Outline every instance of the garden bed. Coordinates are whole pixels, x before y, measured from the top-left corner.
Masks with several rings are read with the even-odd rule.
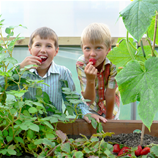
[[[133,131],[137,129],[141,130],[142,128],[142,121],[140,120],[108,120],[108,122],[104,124],[103,122],[102,124],[104,132],[114,132],[115,134],[116,135],[124,133],[128,134],[129,133],[133,133]],[[93,128],[91,124],[88,123],[82,119],[78,119],[73,123],[64,124],[59,122],[57,127],[60,131],[61,130],[68,135],[78,136],[78,135],[82,134],[87,136],[91,136],[92,134],[97,133],[97,130]],[[151,126],[151,131],[149,131],[145,126],[145,133],[143,134],[148,134],[155,137],[158,137],[158,121],[153,121],[152,125]]]
[[[137,129],[141,130],[142,128],[142,121],[138,120],[109,120],[106,124],[102,123],[103,128],[104,132],[114,132],[114,135],[110,136],[112,137],[107,136],[104,140],[107,142],[110,142],[114,144],[116,143],[121,144],[123,144],[130,147],[135,147],[139,145],[140,144],[141,134],[139,133],[133,133],[133,131]],[[67,124],[59,123],[58,125],[58,129],[62,130],[63,132],[67,134],[69,138],[71,138],[75,139],[82,136],[79,135],[82,134],[88,137],[89,138],[92,134],[97,133],[97,130],[93,128],[91,124],[89,124],[83,120],[81,119],[79,119],[74,122],[75,123]],[[145,146],[154,143],[154,144],[158,144],[158,121],[153,121],[153,123],[151,127],[151,131],[149,131],[145,126],[145,133],[142,146]]]

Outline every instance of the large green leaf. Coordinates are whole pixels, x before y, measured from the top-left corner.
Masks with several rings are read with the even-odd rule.
[[[127,41],[124,39],[119,45],[119,47],[115,47],[108,53],[107,57],[112,63],[116,65],[117,69],[120,67],[124,67],[128,62],[132,60],[132,57],[133,56],[135,55],[136,51],[128,42],[129,46],[129,49],[127,46]],[[134,40],[131,38],[129,38],[129,40],[134,47],[136,47],[136,43],[132,41]],[[130,48],[130,52],[129,54],[129,50]],[[130,55],[132,54],[132,56]]]
[[[158,0],[135,0],[129,4],[124,10],[120,12],[120,15],[123,19],[124,24],[129,33],[130,33],[138,42],[147,30],[150,25],[152,18],[155,14],[156,8],[158,11]]]
[[[117,82],[119,87],[119,90],[121,94],[121,97],[123,104],[126,104],[139,100],[140,102],[138,106],[138,112],[141,119],[146,126],[150,129],[150,127],[154,118],[155,114],[158,110],[158,103],[157,105],[158,99],[157,91],[158,87],[158,58],[156,57],[152,57],[145,61],[145,67],[144,71],[141,67],[140,63],[137,61],[132,61],[127,64],[124,68],[116,77]]]

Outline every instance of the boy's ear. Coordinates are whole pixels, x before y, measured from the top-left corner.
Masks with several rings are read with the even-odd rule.
[[[108,50],[108,52],[111,51],[111,44]]]
[[[56,50],[54,51],[56,51],[54,56],[56,56],[58,54],[59,48],[60,47],[56,48]]]
[[[28,49],[31,55],[32,55],[31,50],[31,48],[28,44]]]

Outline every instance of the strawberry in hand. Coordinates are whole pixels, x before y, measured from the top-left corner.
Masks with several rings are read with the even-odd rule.
[[[90,58],[89,61],[90,62],[94,63],[91,65],[95,65],[96,61],[96,59],[92,58]]]
[[[41,62],[39,63],[42,63],[42,59],[41,59],[37,61]]]

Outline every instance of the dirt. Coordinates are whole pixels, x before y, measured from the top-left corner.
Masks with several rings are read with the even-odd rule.
[[[125,134],[124,133],[117,135],[107,136],[104,138],[105,141],[110,143],[113,144],[117,144],[115,143],[126,145],[124,146],[133,147],[138,147],[136,146],[140,145],[141,134],[139,133],[133,133]],[[153,143],[154,144],[158,144],[158,137],[154,137],[150,135],[145,134],[144,137],[142,146],[145,146]],[[76,136],[68,135],[68,138],[74,138],[72,139],[82,138],[82,136]],[[87,136],[88,140],[90,137]]]
[[[116,143],[120,144],[124,144],[126,146],[131,147],[135,147],[139,145],[140,144],[141,134],[139,133],[129,133],[131,134],[126,134],[112,135],[110,138],[109,136],[105,137],[104,141],[105,140],[107,142],[111,142],[115,144]],[[145,146],[153,143],[154,144],[158,144],[158,137],[154,137],[150,135],[145,134],[144,137],[142,146]]]

